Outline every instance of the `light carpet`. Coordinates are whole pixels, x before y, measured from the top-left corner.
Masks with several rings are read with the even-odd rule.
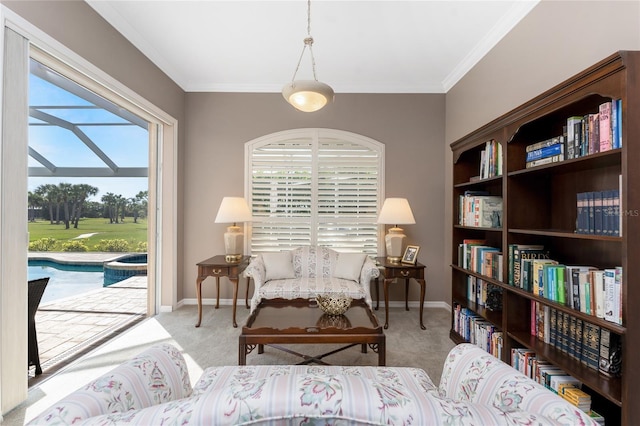
[[[202,325],[198,328],[194,328],[197,318],[197,306],[184,306],[172,313],[163,313],[145,320],[71,364],[29,390],[28,400],[4,416],[3,425],[23,425],[59,399],[156,343],[169,342],[181,349],[187,362],[192,383],[196,382],[204,369],[210,366],[238,364],[238,339],[249,312],[239,303],[237,315],[238,328],[231,327],[231,306],[222,306],[218,309],[204,305]],[[454,344],[449,338],[451,315],[446,309],[434,308],[425,308],[424,315],[425,330],[420,330],[417,307],[407,311],[403,308],[390,307],[389,329],[385,330],[386,340],[386,365],[391,366],[410,366],[424,369],[435,383],[439,383],[444,359]],[[377,365],[378,355],[371,350],[362,354],[358,345],[349,349],[322,359],[334,365]],[[294,364],[300,362],[301,358],[266,346],[264,354],[258,354],[256,349],[247,356],[247,365],[268,364]],[[295,351],[315,355],[329,351],[340,345],[289,345]],[[384,319],[384,310],[374,311],[381,323]]]

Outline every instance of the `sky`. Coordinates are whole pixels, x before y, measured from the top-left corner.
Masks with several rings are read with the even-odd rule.
[[[29,92],[30,105],[45,113],[74,124],[109,157],[120,167],[148,167],[148,131],[117,116],[103,109],[97,108],[91,103],[51,83],[31,74]],[[42,120],[30,116],[29,123],[29,146],[58,167],[106,167],[105,163],[88,148],[79,137],[70,130],[48,124]],[[34,191],[39,185],[64,183],[77,184],[88,184],[98,188],[100,192],[90,200],[99,201],[102,196],[109,192],[129,198],[134,197],[138,192],[148,190],[148,178],[108,178],[28,177],[28,191]],[[40,163],[30,156],[28,162],[29,167],[42,167]],[[95,123],[109,123],[98,127]],[[60,108],[64,106],[73,106],[77,108]]]

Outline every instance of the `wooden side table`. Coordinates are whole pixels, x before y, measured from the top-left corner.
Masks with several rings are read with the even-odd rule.
[[[405,283],[405,309],[409,312],[408,299],[409,282],[411,278],[415,279],[420,285],[420,303],[419,310],[420,326],[424,331],[426,328],[423,323],[423,309],[426,283],[424,279],[424,275],[425,265],[418,263],[414,264],[400,263],[394,263],[388,262],[386,257],[376,257],[377,265],[382,268],[381,273],[385,276],[383,281],[384,287],[385,311],[385,323],[384,328],[388,329],[389,313],[388,309],[389,305],[388,285],[396,279],[404,279]],[[378,279],[376,279],[376,294],[378,297]]]
[[[208,277],[216,277],[217,292],[216,309],[219,309],[220,291],[220,277],[227,277],[234,286],[233,303],[233,327],[237,327],[236,318],[236,310],[238,287],[239,278],[241,273],[245,270],[249,263],[250,256],[244,256],[239,262],[233,263],[226,262],[224,255],[217,255],[201,262],[197,263],[198,271],[196,282],[196,287],[198,310],[198,320],[195,327],[199,327],[202,319],[202,299],[201,290],[202,282]],[[250,278],[247,278],[247,286],[245,298],[245,302],[246,308],[249,308],[248,300],[249,284]]]

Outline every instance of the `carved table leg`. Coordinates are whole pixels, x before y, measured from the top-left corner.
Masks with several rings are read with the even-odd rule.
[[[229,280],[233,283],[234,287],[233,300],[233,316],[232,321],[234,329],[235,328],[237,328],[236,317],[236,307],[237,303],[238,287],[239,280],[236,276],[235,278],[229,278]]]
[[[388,289],[389,283],[393,280],[385,278],[383,281],[384,298],[385,302],[385,322],[384,329],[388,329],[389,315],[389,298]]]
[[[423,323],[423,311],[424,303],[425,291],[426,283],[424,279],[416,279],[416,280],[420,285],[420,305],[419,309],[420,321],[420,326],[422,330],[426,330],[426,328]]]
[[[215,310],[219,308],[220,292],[220,280],[219,276],[216,276],[216,279],[217,295]]]
[[[410,278],[406,278],[405,281],[405,310],[408,311],[409,311],[408,299],[409,289],[409,284]]]
[[[198,306],[198,319],[197,323],[194,327],[200,327],[202,318],[202,303],[201,288],[203,279],[199,276],[196,281],[197,304]]]

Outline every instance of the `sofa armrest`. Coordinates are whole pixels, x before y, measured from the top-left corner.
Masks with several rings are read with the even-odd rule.
[[[375,261],[368,256],[366,256],[365,260],[362,267],[359,281],[361,285],[365,291],[366,296],[364,301],[372,308],[372,300],[370,291],[371,285],[371,280],[380,276],[380,271]]]
[[[192,393],[192,389],[185,360],[179,350],[167,343],[153,346],[130,360],[118,366],[109,372],[59,401],[30,422],[31,425],[52,424],[73,424],[98,415],[113,413],[122,413],[188,397]]]
[[[540,384],[529,378],[480,348],[471,344],[459,344],[450,351],[445,361],[439,388],[440,395],[460,401],[493,406],[504,412],[513,412],[517,411],[534,412],[560,424],[571,425],[575,424],[596,425],[594,421],[584,412]]]
[[[252,278],[254,283],[254,289],[253,296],[251,302],[251,311],[252,313],[260,302],[259,295],[259,291],[261,287],[265,284],[266,276],[266,269],[262,255],[258,254],[255,258],[253,258],[243,273],[245,277]]]

